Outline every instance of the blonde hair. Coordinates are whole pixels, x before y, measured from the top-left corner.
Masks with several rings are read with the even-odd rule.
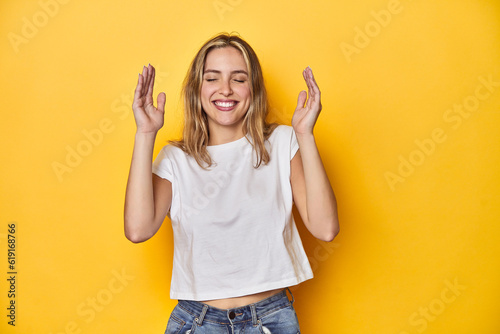
[[[184,122],[183,139],[175,141],[169,143],[180,148],[195,159],[200,166],[205,169],[212,166],[213,162],[207,149],[209,138],[209,132],[207,116],[202,107],[200,98],[204,66],[207,54],[212,50],[218,48],[233,47],[241,52],[247,66],[250,84],[251,103],[243,121],[243,133],[252,137],[250,142],[257,157],[255,168],[259,167],[262,163],[267,164],[270,160],[270,156],[265,146],[265,142],[279,124],[273,123],[267,123],[268,107],[267,94],[260,64],[256,54],[249,44],[238,36],[226,33],[221,33],[207,41],[200,49],[193,60],[184,81],[182,92],[184,107]]]

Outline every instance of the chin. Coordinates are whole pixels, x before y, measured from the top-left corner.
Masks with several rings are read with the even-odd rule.
[[[232,120],[230,121],[217,121],[216,123],[221,126],[227,126],[229,127],[239,125],[241,124],[241,120]]]
[[[215,123],[220,124],[218,125],[229,126],[236,125],[242,123],[244,117],[237,118],[233,117],[230,117],[234,115],[223,115],[226,116],[231,116],[229,117],[218,117],[214,119]]]

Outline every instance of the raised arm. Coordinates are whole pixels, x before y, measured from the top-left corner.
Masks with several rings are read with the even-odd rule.
[[[172,187],[169,181],[152,174],[152,159],[154,144],[157,132],[164,124],[164,112],[166,96],[163,92],[158,95],[156,108],[153,103],[153,90],[155,74],[154,66],[143,67],[143,72],[139,76],[132,106],[137,127],[130,170],[126,189],[124,213],[124,230],[126,238],[135,243],[142,242],[152,237],[159,229],[170,207],[171,201]]]
[[[307,85],[309,94],[308,100],[306,91],[300,92],[296,109],[292,118],[292,126],[295,132],[299,146],[299,150],[291,161],[291,182],[294,202],[306,227],[316,238],[326,241],[332,241],[339,232],[339,227],[336,198],[323,165],[313,134],[313,129],[322,107],[320,97],[320,91],[309,67],[302,72]]]

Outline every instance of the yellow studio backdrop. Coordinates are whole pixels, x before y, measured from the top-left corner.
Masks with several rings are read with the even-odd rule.
[[[500,189],[500,66],[500,3],[496,0],[452,0],[274,1],[255,0],[155,1],[3,0],[0,5],[0,87],[2,108],[0,256],[1,333],[73,334],[80,333],[164,333],[169,314],[177,302],[169,299],[173,244],[170,222],[167,218],[157,235],[143,244],[132,244],[123,234],[123,202],[136,128],[131,108],[132,94],[143,65],[152,64],[158,69],[155,93],[167,92],[166,124],[157,137],[154,156],[168,140],[180,137],[182,121],[180,87],[190,62],[203,42],[220,31],[236,31],[253,46],[261,60],[272,106],[270,119],[289,125],[300,90],[307,89],[300,73],[307,65],[312,67],[322,93],[323,109],[315,129],[318,146],[338,200],[341,232],[332,243],[317,242],[298,220],[297,224],[316,277],[292,289],[303,333],[387,334],[450,333],[500,334]]]

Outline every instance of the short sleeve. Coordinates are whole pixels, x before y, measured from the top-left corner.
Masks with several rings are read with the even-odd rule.
[[[168,152],[169,154],[168,146],[164,146],[159,153],[153,163],[152,168],[152,172],[160,177],[168,180],[173,183],[173,173],[172,162],[170,158]]]
[[[292,127],[290,127],[291,129],[290,148],[290,160],[292,160],[299,148],[299,145],[296,136],[295,132]]]

